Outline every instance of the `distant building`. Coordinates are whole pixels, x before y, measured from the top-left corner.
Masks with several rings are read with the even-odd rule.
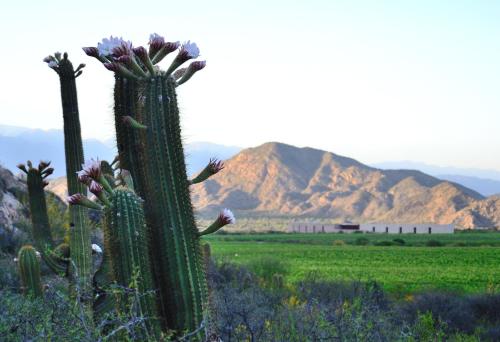
[[[288,232],[313,233],[337,233],[341,232],[348,233],[360,232],[369,233],[411,234],[450,234],[454,233],[454,225],[450,224],[407,224],[369,223],[355,224],[351,223],[339,224],[329,224],[305,222],[294,222],[289,225]]]

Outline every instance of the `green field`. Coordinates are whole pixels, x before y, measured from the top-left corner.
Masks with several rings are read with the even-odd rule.
[[[215,235],[206,239],[211,244],[214,257],[218,261],[228,261],[245,265],[255,265],[264,260],[277,259],[285,263],[288,269],[287,281],[293,283],[303,279],[312,272],[327,280],[360,281],[374,280],[382,284],[384,288],[394,293],[407,293],[431,289],[447,290],[470,293],[490,291],[500,292],[500,233],[459,233],[451,235],[430,235],[352,234],[259,234],[237,235]],[[405,240],[405,244],[400,246],[373,246],[380,241],[391,241],[399,238]],[[438,241],[447,246],[441,247],[426,247],[429,240]],[[362,246],[354,245],[359,238],[368,238],[368,245]]]

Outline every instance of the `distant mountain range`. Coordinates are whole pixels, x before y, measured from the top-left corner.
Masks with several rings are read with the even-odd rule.
[[[36,163],[40,160],[47,160],[52,162],[52,166],[55,168],[54,177],[65,176],[64,138],[62,130],[43,130],[12,126],[0,125],[0,164],[16,173],[16,165],[21,162],[25,162],[29,159]],[[195,142],[197,143],[187,144],[186,149],[188,173],[191,174],[204,167],[212,157],[223,159],[229,158],[242,149],[238,147],[220,145],[206,142]],[[113,141],[103,142],[93,139],[85,139],[83,142],[86,159],[92,157],[107,160],[112,160],[116,154],[116,149]]]
[[[489,170],[470,168],[446,167],[431,165],[423,163],[410,161],[399,161],[395,162],[386,162],[373,164],[372,166],[383,169],[413,169],[418,170],[444,180],[448,180],[454,182],[459,183],[480,193],[485,196],[500,194],[500,172],[495,170]]]
[[[413,162],[382,163],[374,167],[365,165],[353,159],[311,148],[300,148],[280,143],[267,143],[257,147],[242,150],[236,147],[201,142],[186,145],[188,171],[190,175],[203,168],[211,157],[227,160],[226,167],[221,173],[201,184],[193,187],[193,200],[200,216],[212,215],[222,207],[232,208],[241,216],[313,217],[358,221],[417,222],[454,223],[461,227],[498,227],[500,223],[500,196],[483,196],[499,192],[500,172],[468,169],[442,168]],[[51,160],[56,170],[55,176],[65,175],[63,134],[61,130],[40,130],[0,125],[0,163],[16,173],[16,164],[29,160]],[[113,143],[104,143],[97,140],[84,140],[85,156],[111,160],[115,154]],[[52,190],[62,196],[65,191],[65,179],[58,179],[49,186]],[[408,170],[404,168],[425,170],[436,177],[414,170]]]
[[[272,216],[330,218],[339,221],[432,223],[455,223],[458,227],[469,228],[481,226],[488,227],[498,227],[500,223],[500,197],[494,196],[486,198],[477,192],[459,184],[439,179],[415,170],[383,170],[365,165],[355,160],[328,152],[310,148],[301,148],[279,143],[267,143],[260,146],[243,150],[226,162],[226,168],[220,173],[201,184],[192,187],[194,204],[201,215],[214,213],[224,207],[232,208],[241,216]]]

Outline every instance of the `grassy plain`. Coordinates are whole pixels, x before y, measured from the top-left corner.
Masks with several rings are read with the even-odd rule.
[[[301,280],[312,274],[328,280],[363,281],[377,281],[387,290],[395,294],[404,294],[433,289],[466,293],[493,292],[500,292],[500,233],[479,233],[472,232],[449,235],[335,234],[277,234],[215,235],[207,238],[211,245],[214,257],[219,261],[225,260],[251,267],[256,267],[271,260],[278,260],[286,265],[286,281],[293,283]],[[393,241],[395,239],[403,239],[406,243],[390,246],[375,246],[381,242]],[[445,246],[432,247],[428,246],[429,240],[438,241]],[[355,245],[362,239],[365,245]]]

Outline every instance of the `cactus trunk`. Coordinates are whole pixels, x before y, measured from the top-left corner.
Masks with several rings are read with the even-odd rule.
[[[64,128],[66,167],[68,194],[85,193],[85,189],[84,185],[78,182],[76,173],[80,170],[84,159],[79,116],[76,85],[75,78],[75,72],[71,63],[65,54],[63,59],[59,63],[57,70],[60,78]],[[74,283],[77,286],[84,301],[88,302],[91,297],[91,274],[92,266],[91,251],[90,228],[87,215],[87,209],[82,206],[70,206],[70,248],[72,267],[70,267]]]
[[[115,94],[122,92],[123,96],[115,96],[116,101],[125,101],[125,103],[116,103],[115,108],[121,108],[116,117],[118,142],[120,148],[120,164],[130,171],[134,180],[138,180],[136,188],[140,196],[144,198],[146,215],[152,246],[152,257],[160,299],[160,308],[169,328],[179,331],[193,331],[199,328],[202,322],[206,299],[206,284],[198,234],[192,208],[180,131],[180,126],[175,89],[175,83],[172,78],[159,76],[145,81],[117,80]],[[148,128],[143,130],[128,126],[119,115],[131,115]],[[133,98],[140,102],[132,104]]]

